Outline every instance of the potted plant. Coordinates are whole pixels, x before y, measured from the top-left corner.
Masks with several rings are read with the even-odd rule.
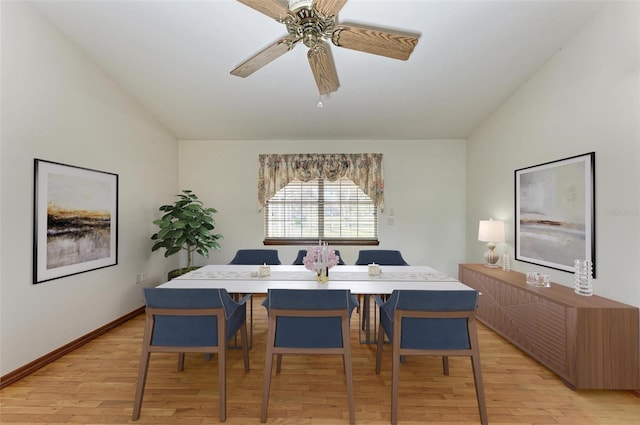
[[[161,219],[152,221],[159,227],[159,231],[151,236],[151,239],[157,241],[152,248],[152,252],[165,247],[164,257],[168,257],[186,249],[187,257],[187,267],[171,271],[168,276],[169,280],[199,267],[192,267],[192,261],[193,253],[196,252],[204,257],[208,257],[208,249],[220,250],[221,248],[218,242],[224,236],[212,233],[216,225],[212,215],[218,211],[213,208],[207,208],[191,190],[183,190],[181,194],[175,195],[180,198],[171,205],[163,205],[158,209],[164,213]]]

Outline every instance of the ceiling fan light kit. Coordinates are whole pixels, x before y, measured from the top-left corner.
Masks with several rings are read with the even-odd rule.
[[[407,60],[417,44],[418,36],[411,36],[374,28],[351,25],[337,25],[336,16],[348,0],[289,0],[288,8],[276,0],[237,0],[285,25],[289,35],[282,38],[250,58],[231,71],[232,75],[246,77],[294,48],[299,41],[310,49],[307,54],[309,63],[321,96],[336,91],[340,85],[328,42],[329,40],[336,46],[400,60]]]

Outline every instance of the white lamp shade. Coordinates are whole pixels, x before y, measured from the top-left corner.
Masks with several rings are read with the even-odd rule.
[[[499,220],[480,220],[479,224],[478,237],[478,241],[489,242],[504,242],[505,240],[504,222]]]

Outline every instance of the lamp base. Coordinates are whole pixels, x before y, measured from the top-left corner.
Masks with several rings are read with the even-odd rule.
[[[493,268],[497,268],[499,267],[497,263],[499,259],[499,255],[495,252],[495,247],[496,247],[495,243],[491,242],[490,241],[487,245],[488,250],[486,251],[484,255],[485,263],[485,267]]]

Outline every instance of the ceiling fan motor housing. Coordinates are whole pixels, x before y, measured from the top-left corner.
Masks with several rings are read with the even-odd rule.
[[[313,3],[313,0],[289,0],[288,2],[288,6],[290,10],[295,12],[297,9],[302,8],[311,8]]]
[[[302,6],[298,6],[298,9],[292,10],[296,19],[286,23],[287,30],[290,35],[296,39],[300,39],[307,47],[312,48],[316,46],[321,39],[330,39],[335,25],[335,17],[325,17],[310,7]],[[304,1],[298,2],[290,2],[290,8],[292,3],[304,3]]]

